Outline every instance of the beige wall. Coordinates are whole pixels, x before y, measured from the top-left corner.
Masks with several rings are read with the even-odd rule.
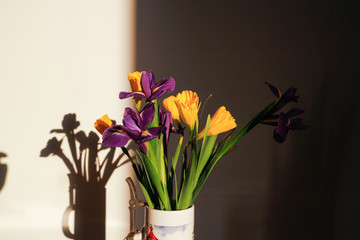
[[[106,113],[119,122],[124,106],[130,102],[117,100],[119,91],[128,88],[127,75],[134,67],[134,1],[113,1],[57,0],[0,0],[0,9],[0,152],[5,152],[8,156],[3,162],[7,163],[9,168],[5,187],[0,194],[0,239],[5,240],[30,239],[65,239],[61,231],[61,222],[62,214],[68,203],[68,180],[66,175],[68,171],[62,161],[56,157],[40,158],[40,151],[53,136],[49,133],[51,129],[60,128],[63,116],[68,113],[76,113],[80,124],[79,129],[87,131],[93,130],[93,122],[99,117]],[[108,239],[122,239],[128,230],[128,188],[123,179],[132,171],[127,165],[119,170],[108,185]]]

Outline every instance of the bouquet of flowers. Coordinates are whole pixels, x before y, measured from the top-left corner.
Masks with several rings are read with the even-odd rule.
[[[156,82],[152,71],[129,73],[128,78],[133,92],[120,92],[119,99],[134,97],[136,109],[126,108],[123,117],[123,125],[113,125],[109,117],[105,115],[96,121],[95,127],[102,135],[103,145],[111,147],[120,147],[131,161],[147,203],[150,208],[162,210],[178,210],[190,208],[215,165],[223,156],[233,150],[237,142],[254,127],[260,123],[276,126],[272,135],[277,142],[283,142],[290,130],[298,130],[305,129],[301,119],[296,117],[305,111],[295,108],[287,112],[281,112],[277,114],[285,105],[291,102],[297,102],[296,89],[292,87],[283,93],[270,84],[266,83],[276,98],[253,118],[241,128],[236,130],[237,125],[234,119],[224,106],[220,107],[213,116],[208,115],[203,129],[199,132],[200,118],[206,103],[201,106],[199,98],[196,92],[186,90],[174,96],[169,96],[162,101],[162,107],[159,99],[162,95],[175,89],[175,80],[171,77]],[[130,155],[126,146],[131,139],[138,145],[135,159]],[[170,134],[178,134],[178,144],[172,152],[168,150]],[[220,139],[219,135],[224,132],[228,133]]]

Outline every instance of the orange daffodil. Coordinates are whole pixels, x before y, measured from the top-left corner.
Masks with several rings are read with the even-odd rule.
[[[142,73],[137,71],[136,72],[130,73],[128,74],[128,78],[131,88],[132,92],[142,92],[141,83],[141,79]],[[139,109],[140,109],[141,103],[142,98],[135,98],[136,108]]]
[[[131,88],[133,92],[142,92],[141,84],[140,82],[142,74],[141,72],[135,71],[137,72],[130,73],[128,74],[128,78]]]
[[[163,105],[165,108],[167,110],[172,113],[171,114],[172,118],[177,125],[180,126],[180,118],[179,111],[175,102],[178,99],[174,96],[171,96],[163,100]]]
[[[112,126],[113,126],[113,124],[111,120],[108,116],[107,114],[105,115],[95,121],[94,126],[99,133],[102,134],[103,134],[104,131],[108,128]]]
[[[229,111],[228,112],[224,106],[221,106],[215,113],[211,118],[208,132],[208,136],[213,136],[230,130],[236,127],[235,119],[232,116]],[[205,132],[205,128],[199,133],[198,137],[199,139],[204,137]]]

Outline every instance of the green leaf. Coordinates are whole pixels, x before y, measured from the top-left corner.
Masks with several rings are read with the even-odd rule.
[[[138,179],[141,184],[142,182],[142,184],[147,191],[147,194],[151,200],[151,203],[148,203],[154,206],[158,206],[159,204],[159,200],[156,193],[155,192],[154,188],[152,186],[150,178],[148,172],[147,172],[145,167],[141,168],[139,169],[141,169],[140,173],[140,177]],[[137,161],[139,161],[138,159],[142,157],[138,151],[137,153]],[[143,159],[139,160],[143,163]],[[145,196],[145,193],[144,194]]]
[[[225,144],[219,153],[218,158],[217,156],[218,160],[220,158],[234,145],[246,134],[253,128],[262,121],[267,114],[271,111],[274,106],[276,102],[277,101],[274,101],[266,107],[252,119],[238,132],[234,135],[232,139],[226,144]]]
[[[179,142],[174,155],[172,158],[172,168],[175,172],[177,164],[178,160],[182,145],[184,136],[182,135],[180,138]]]
[[[148,206],[153,209],[155,208],[155,207],[148,192],[147,193],[147,188],[143,185],[141,181],[139,181],[139,183],[145,198]]]
[[[206,164],[209,157],[213,150],[213,149],[217,136],[208,136],[208,132],[210,124],[210,115],[208,115],[207,122],[205,128],[205,133],[200,152],[199,160],[196,172],[196,176],[195,181],[197,183],[199,177],[203,169]]]
[[[152,102],[154,102],[155,113],[152,123],[148,126],[151,127],[158,127],[159,125],[159,111],[158,100],[156,99]]]
[[[160,201],[164,206],[165,210],[171,210],[170,200],[168,195],[167,194],[166,190],[162,184],[161,185],[161,180],[157,170],[156,169],[146,154],[142,153],[141,152],[142,155],[141,160],[149,175],[151,185],[153,186],[157,193]]]
[[[189,164],[189,166],[186,172],[186,176],[185,181],[182,187],[183,188],[181,191],[178,202],[177,209],[182,210],[180,209],[185,209],[189,208],[192,204],[193,194],[196,184],[195,180],[196,176],[197,162],[198,162],[197,155],[196,143],[197,141],[196,140],[192,142],[192,158]]]
[[[275,106],[276,102],[277,101],[274,101],[268,105],[252,119],[242,128],[228,141],[219,150],[219,152],[212,156],[210,161],[209,163],[205,168],[199,179],[198,184],[195,189],[194,192],[193,197],[193,201],[194,201],[201,189],[212,170],[219,159],[231,150],[236,143],[247,133],[264,119],[273,108]]]

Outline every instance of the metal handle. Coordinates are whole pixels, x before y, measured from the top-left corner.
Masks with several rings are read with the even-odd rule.
[[[130,191],[129,209],[130,213],[130,232],[125,239],[128,240],[135,240],[142,239],[143,231],[142,229],[139,231],[136,230],[136,220],[135,218],[136,206],[144,206],[145,202],[139,200],[137,196],[136,191],[135,185],[131,178],[129,177],[125,179],[127,183],[128,183]]]

